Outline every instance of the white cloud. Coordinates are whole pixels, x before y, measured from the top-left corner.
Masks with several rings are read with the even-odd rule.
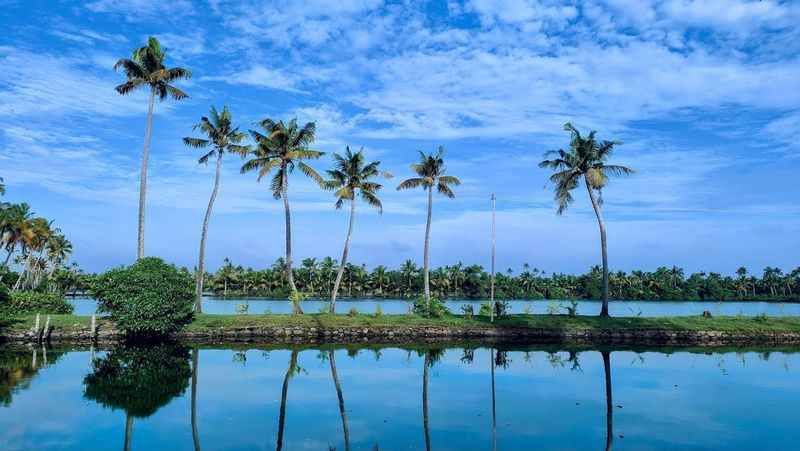
[[[156,16],[166,18],[173,18],[178,15],[192,14],[195,10],[190,0],[172,0],[168,1],[150,0],[128,0],[124,1],[110,0],[96,0],[85,3],[85,7],[91,11],[98,13],[112,13],[124,15],[125,19],[132,22],[138,21],[148,17]]]
[[[305,91],[299,89],[300,77],[291,75],[279,70],[268,68],[262,65],[254,65],[245,71],[217,76],[205,76],[198,79],[201,81],[216,81],[234,85],[245,85],[279,90],[298,93],[305,93]]]

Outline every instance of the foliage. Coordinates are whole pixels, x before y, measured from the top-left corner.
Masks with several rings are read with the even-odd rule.
[[[125,345],[112,350],[104,357],[93,362],[93,371],[84,378],[84,397],[114,410],[119,409],[124,410],[130,416],[142,418],[148,417],[167,404],[174,398],[182,395],[188,386],[191,375],[188,349],[175,343],[161,343],[156,345],[138,346]]]
[[[7,302],[3,303],[0,308],[6,315],[16,315],[30,313],[69,314],[73,312],[73,306],[65,300],[64,296],[59,293],[27,291],[12,291]]]
[[[567,311],[568,316],[574,317],[577,316],[578,304],[577,300],[572,299],[574,300],[570,300],[570,305],[565,307]]]
[[[131,59],[119,59],[114,66],[115,70],[122,69],[126,76],[126,82],[115,87],[117,92],[122,95],[127,95],[141,88],[150,88],[154,94],[161,100],[171,97],[176,100],[185,99],[188,95],[170,83],[180,79],[187,79],[191,77],[191,71],[180,67],[170,68],[165,67],[166,52],[155,37],[149,37],[147,45],[134,50]]]
[[[141,259],[131,266],[113,269],[98,277],[91,286],[91,293],[98,301],[98,313],[108,313],[117,326],[131,336],[163,336],[175,332],[192,320],[194,292],[193,281],[188,273],[177,269],[158,258],[149,257]]]
[[[353,317],[359,316],[358,315],[359,313],[357,308],[355,307],[351,307],[348,312],[348,316]]]
[[[698,272],[687,276],[683,268],[662,266],[652,271],[611,272],[609,279],[610,298],[624,300],[687,300],[691,301],[780,300],[800,300],[800,267],[786,272],[774,267],[767,267],[757,276],[742,268],[733,276],[710,272]],[[507,270],[496,274],[496,298],[501,299],[599,299],[601,294],[602,272],[598,265],[581,274],[548,273],[524,264],[520,271]],[[349,298],[382,297],[413,299],[422,294],[422,270],[410,260],[393,269],[381,265],[370,270],[364,265],[347,263],[344,268],[342,289]],[[283,259],[278,259],[270,268],[256,269],[235,265],[228,260],[216,273],[209,275],[209,287],[214,293],[242,296],[262,296],[285,300],[289,292],[283,271]],[[484,299],[488,296],[491,277],[480,265],[456,264],[431,269],[431,294],[437,298]],[[327,298],[332,290],[338,264],[336,259],[326,257],[321,259],[305,258],[295,272],[297,288],[312,297]]]
[[[460,309],[462,314],[463,315],[468,318],[470,318],[475,315],[474,314],[474,306],[471,304],[464,304],[466,305],[462,305]]]
[[[236,314],[247,314],[249,309],[249,304],[245,303],[237,303],[236,306]]]
[[[0,305],[5,305],[5,303],[9,302],[10,298],[10,296],[9,289],[2,283],[0,283]]]
[[[428,317],[439,318],[444,316],[450,313],[442,300],[438,298],[432,297],[429,303],[429,308],[426,304],[424,297],[420,296],[414,301],[412,309],[413,313],[419,315]]]
[[[383,316],[383,313],[382,308],[380,304],[377,304],[376,307],[375,313],[375,317],[379,317]]]
[[[293,312],[297,313],[297,312],[301,311],[299,307],[302,301],[306,300],[306,295],[299,291],[295,290],[289,295],[288,299],[293,306]]]

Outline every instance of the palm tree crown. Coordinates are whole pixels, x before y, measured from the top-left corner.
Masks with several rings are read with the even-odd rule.
[[[341,208],[345,200],[355,200],[356,191],[365,202],[382,212],[382,204],[376,194],[383,186],[368,180],[381,174],[379,168],[380,162],[376,160],[366,165],[362,149],[354,153],[348,145],[343,156],[333,152],[334,168],[326,171],[330,179],[323,182],[323,187],[330,190],[335,190],[337,200],[335,205],[337,209]],[[382,175],[389,177],[388,172]]]
[[[238,127],[233,127],[231,114],[226,105],[220,113],[212,106],[210,110],[209,117],[202,117],[199,123],[194,126],[193,130],[199,130],[209,138],[207,139],[188,137],[183,138],[183,142],[188,146],[195,148],[206,148],[210,145],[213,145],[213,149],[201,156],[197,162],[204,164],[216,153],[219,157],[226,151],[244,155],[248,152],[249,148],[246,146],[239,145],[246,137],[245,133],[239,131]]]
[[[445,175],[446,169],[443,158],[444,148],[440,146],[435,154],[426,154],[420,151],[420,161],[411,165],[411,168],[419,177],[413,177],[405,180],[398,185],[397,190],[411,189],[422,186],[426,190],[435,187],[439,193],[451,198],[455,196],[449,185],[457,186],[461,184],[460,180],[454,176]]]
[[[599,192],[606,184],[609,176],[627,175],[632,174],[634,170],[624,166],[606,164],[607,160],[611,155],[615,146],[621,143],[617,141],[599,141],[595,138],[596,132],[592,131],[585,137],[570,123],[566,123],[563,128],[571,133],[570,150],[548,151],[545,156],[557,156],[552,159],[547,159],[539,163],[539,167],[552,169],[558,171],[550,176],[550,180],[555,186],[555,199],[558,205],[557,214],[563,214],[574,199],[571,193],[572,190],[579,186],[581,177],[587,183],[588,187]]]
[[[270,186],[275,199],[281,199],[282,184],[296,166],[306,175],[319,183],[323,181],[322,177],[312,168],[302,161],[320,158],[325,153],[313,150],[308,147],[314,140],[316,127],[314,122],[306,123],[303,127],[299,127],[296,118],[286,124],[282,121],[276,122],[269,118],[258,123],[266,134],[253,130],[249,131],[256,145],[250,152],[253,158],[244,163],[241,169],[242,173],[258,170],[258,180],[264,177],[274,168],[278,168],[275,175],[272,179]]]
[[[149,37],[147,45],[134,50],[131,59],[119,59],[114,66],[115,71],[122,68],[127,77],[127,81],[115,87],[119,94],[126,95],[142,87],[149,86],[158,97],[163,101],[168,95],[179,101],[189,96],[186,93],[170,84],[174,81],[180,79],[187,79],[191,77],[191,71],[179,67],[169,68],[165,67],[166,52],[155,37]]]

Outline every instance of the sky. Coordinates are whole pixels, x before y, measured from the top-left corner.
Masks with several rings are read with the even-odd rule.
[[[536,166],[546,151],[566,147],[570,138],[561,126],[568,121],[603,138],[623,141],[610,161],[637,169],[634,176],[612,180],[603,192],[611,270],[654,269],[661,265],[730,273],[742,264],[758,274],[767,265],[789,269],[800,265],[800,211],[797,177],[800,161],[800,2],[772,0],[521,0],[413,1],[349,0],[269,1],[107,0],[71,1],[0,0],[0,174],[8,185],[5,201],[29,203],[37,214],[53,219],[74,246],[73,260],[90,272],[130,263],[135,259],[138,183],[147,104],[145,92],[120,97],[113,88],[125,79],[112,65],[155,35],[167,49],[167,65],[191,69],[192,79],[175,83],[191,97],[157,103],[150,164],[145,252],[191,268],[196,264],[201,223],[213,182],[213,165],[199,165],[200,152],[181,143],[211,106],[228,106],[242,131],[264,118],[317,122],[316,149],[330,153],[358,147],[396,177],[383,182],[384,214],[358,204],[351,254],[352,262],[395,267],[408,258],[421,264],[426,200],[423,191],[395,191],[419,154],[444,146],[448,173],[462,178],[454,199],[434,197],[431,265],[463,263],[488,266],[490,261],[490,192],[497,195],[497,267],[519,270],[524,262],[548,272],[579,273],[600,262],[598,227],[584,190],[565,215],[557,217],[547,171]],[[283,206],[253,174],[240,175],[241,158],[230,154],[224,158],[220,192],[208,232],[207,267],[217,269],[225,257],[245,266],[265,268],[283,253]],[[297,172],[290,179],[289,197],[293,210],[295,259],[340,255],[347,225],[347,210],[334,210],[334,198]],[[311,164],[320,171],[331,167],[329,155]]]

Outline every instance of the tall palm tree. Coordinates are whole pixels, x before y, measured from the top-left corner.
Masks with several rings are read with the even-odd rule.
[[[200,130],[208,139],[188,137],[183,138],[183,143],[190,147],[205,149],[211,145],[212,149],[199,158],[198,163],[206,165],[210,158],[216,155],[216,163],[214,184],[202,225],[196,282],[196,292],[195,309],[197,313],[202,313],[202,298],[205,270],[204,256],[209,222],[216,197],[218,193],[222,160],[224,153],[229,152],[245,155],[249,148],[239,144],[246,138],[246,134],[233,125],[230,110],[225,106],[220,114],[212,105],[209,117],[202,117],[199,123],[194,126],[193,130]]]
[[[421,187],[427,191],[427,216],[424,246],[423,273],[424,293],[427,310],[430,310],[429,256],[430,228],[431,228],[433,193],[434,187],[440,193],[449,198],[455,198],[454,194],[450,187],[452,185],[457,186],[462,183],[456,176],[446,175],[446,168],[443,158],[444,148],[440,146],[435,154],[425,154],[420,151],[420,162],[411,165],[411,169],[418,175],[405,180],[398,185],[397,190],[401,190]]]
[[[598,222],[600,233],[603,270],[602,305],[600,316],[605,317],[609,316],[608,309],[608,266],[606,232],[602,211],[602,189],[607,183],[609,176],[625,175],[632,174],[634,170],[624,166],[607,164],[606,160],[610,157],[618,141],[598,141],[595,137],[596,132],[592,131],[585,137],[570,123],[566,123],[563,128],[570,133],[571,138],[569,150],[550,151],[545,154],[546,158],[552,155],[554,159],[546,159],[539,163],[539,167],[552,169],[556,172],[549,177],[555,188],[555,199],[558,205],[557,214],[562,215],[574,199],[571,193],[583,181],[586,188]]]
[[[325,153],[308,148],[314,142],[316,126],[312,121],[299,128],[296,118],[286,123],[267,118],[259,123],[265,134],[253,130],[249,131],[257,145],[248,153],[253,157],[240,168],[242,173],[258,170],[258,181],[271,172],[273,168],[277,169],[270,183],[274,199],[283,199],[285,214],[285,234],[286,246],[285,269],[288,284],[293,293],[297,290],[293,277],[292,266],[291,217],[288,196],[288,176],[297,167],[306,175],[318,183],[322,183],[322,177],[310,166],[302,161],[319,159]],[[302,313],[298,304],[294,302],[295,313]]]
[[[323,187],[330,190],[335,190],[336,201],[335,206],[339,210],[347,200],[350,204],[350,215],[348,229],[339,267],[332,292],[330,309],[331,313],[335,313],[335,304],[342,277],[347,261],[355,216],[356,198],[357,193],[368,204],[376,208],[382,213],[382,205],[376,193],[381,189],[382,185],[369,181],[380,174],[379,168],[380,162],[376,161],[366,164],[362,149],[354,154],[348,146],[343,156],[336,153],[332,154],[334,161],[334,168],[327,171],[330,180],[323,181]]]
[[[155,37],[149,37],[147,45],[134,50],[131,58],[119,59],[114,66],[114,71],[122,68],[128,80],[115,88],[120,95],[127,95],[141,88],[149,87],[149,99],[140,177],[138,224],[137,258],[141,259],[144,255],[144,229],[147,179],[147,170],[152,132],[152,122],[155,96],[162,101],[169,97],[179,101],[189,96],[171,83],[177,80],[191,78],[191,71],[180,67],[168,68],[164,65],[166,57],[166,52]]]

